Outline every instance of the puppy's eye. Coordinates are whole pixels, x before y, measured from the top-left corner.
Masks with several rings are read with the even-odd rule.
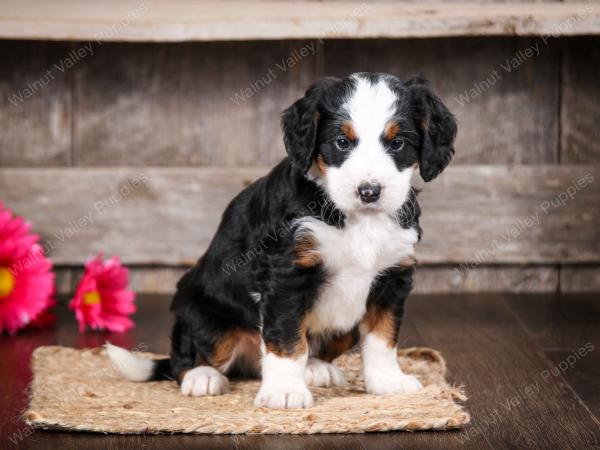
[[[341,137],[343,138],[340,138],[336,139],[335,144],[338,149],[343,150],[347,150],[350,146],[350,142],[348,139]]]
[[[404,146],[404,140],[400,138],[395,138],[389,144],[391,149],[395,151],[398,150],[402,149]]]

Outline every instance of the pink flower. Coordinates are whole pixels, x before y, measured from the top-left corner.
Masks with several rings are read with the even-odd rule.
[[[5,208],[0,201],[0,333],[7,332],[12,334],[31,323],[47,323],[46,319],[40,322],[41,317],[48,318],[48,309],[54,305],[54,275],[51,271],[53,265],[44,255],[42,248],[38,243],[40,236],[30,233],[31,225],[20,217],[13,217],[12,211]]]
[[[70,308],[75,311],[76,317],[79,323],[79,331],[84,332],[87,324],[94,329],[106,329],[113,332],[123,332],[134,326],[128,316],[137,310],[134,303],[135,293],[127,289],[128,281],[128,270],[121,265],[119,257],[115,256],[103,262],[103,255],[99,254],[98,256],[87,261],[85,265],[85,272],[77,287],[75,295],[71,301]]]

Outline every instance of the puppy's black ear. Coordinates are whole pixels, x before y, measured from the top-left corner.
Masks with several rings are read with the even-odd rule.
[[[312,163],[315,150],[318,124],[320,112],[319,111],[320,102],[327,89],[340,80],[333,78],[325,78],[315,83],[306,91],[305,96],[297,101],[283,112],[281,121],[283,132],[284,142],[286,150],[293,164],[306,174]]]
[[[454,154],[454,142],[457,131],[457,124],[453,115],[436,95],[432,92],[425,79],[421,77],[416,77],[406,82],[411,92],[414,118],[421,136],[421,144],[419,165],[421,177],[427,182],[431,181],[442,172],[449,163]]]

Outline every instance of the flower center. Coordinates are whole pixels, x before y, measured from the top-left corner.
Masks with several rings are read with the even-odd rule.
[[[98,304],[101,302],[101,298],[99,292],[97,291],[92,291],[84,293],[83,298],[83,303],[86,305],[93,305]]]
[[[10,270],[4,267],[0,267],[0,300],[6,297],[13,291],[15,283],[15,279]]]

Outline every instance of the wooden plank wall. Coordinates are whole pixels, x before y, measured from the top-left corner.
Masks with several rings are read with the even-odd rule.
[[[171,292],[177,277],[204,246],[224,201],[284,155],[278,120],[279,112],[302,94],[311,81],[325,75],[342,76],[358,70],[384,71],[406,77],[423,72],[460,121],[456,157],[447,173],[423,192],[425,237],[420,250],[422,263],[416,287],[419,292],[496,291],[542,292],[598,290],[600,255],[598,225],[600,195],[596,180],[540,223],[521,232],[499,251],[480,259],[472,255],[489,248],[494,241],[588,173],[597,180],[600,149],[596,119],[599,112],[600,38],[563,38],[545,43],[539,38],[498,37],[407,40],[354,40],[156,44],[107,44],[0,41],[0,56],[5,63],[0,72],[0,199],[32,219],[47,241],[138,174],[150,174],[146,189],[137,190],[96,220],[50,250],[58,265],[61,290],[70,290],[82,260],[93,251],[113,245],[133,267],[132,282],[141,291]],[[202,210],[184,202],[191,192],[207,199]],[[160,227],[184,222],[193,217],[187,226],[164,233]],[[195,236],[194,224],[208,224]],[[48,210],[47,204],[62,212],[59,216]],[[172,236],[161,244],[157,236]],[[464,234],[455,233],[465,223]]]
[[[213,1],[192,2],[184,0],[156,1],[141,4],[136,0],[120,0],[109,5],[101,2],[89,2],[85,5],[79,0],[54,0],[50,6],[40,0],[4,0],[0,5],[0,37],[8,39],[69,40],[95,40],[100,35],[105,41],[122,42],[176,42],[308,39],[328,34],[341,38],[360,39],[383,38],[394,39],[469,36],[530,36],[551,33],[559,29],[563,36],[599,34],[600,17],[589,2],[560,0],[508,2],[501,0],[489,0],[469,2],[451,0],[425,1],[334,1],[294,0],[285,2],[257,0],[225,2]]]
[[[132,168],[84,168],[75,170],[60,168],[33,169],[23,168],[0,169],[0,186],[7,204],[20,204],[18,212],[42,225],[46,246],[57,264],[82,264],[90,252],[122,253],[124,263],[135,265],[185,265],[193,263],[212,238],[221,214],[231,199],[249,182],[266,174],[269,168]],[[417,181],[421,191],[423,239],[419,246],[418,259],[425,264],[465,264],[466,268],[483,263],[509,264],[594,263],[600,255],[600,240],[593,241],[600,221],[600,182],[600,167],[582,167],[578,165],[520,165],[511,167],[503,165],[457,165],[449,168],[435,183],[427,184]],[[274,224],[275,232],[285,224]]]

